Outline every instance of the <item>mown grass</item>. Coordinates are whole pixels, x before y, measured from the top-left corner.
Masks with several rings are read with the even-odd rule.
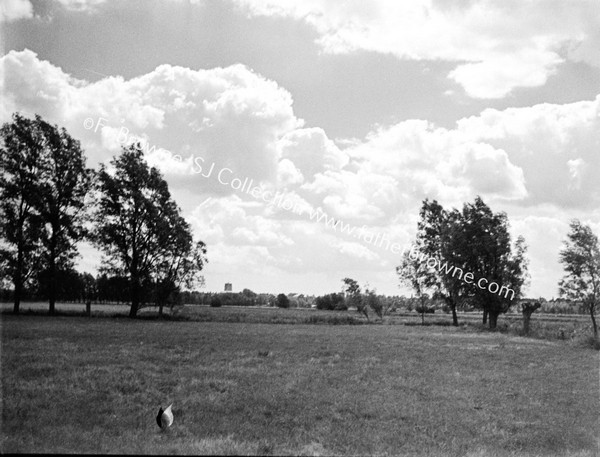
[[[175,320],[179,321],[296,324],[355,325],[369,324],[374,325],[422,325],[420,315],[414,312],[398,311],[385,316],[383,320],[371,315],[370,321],[355,311],[342,312],[300,308],[285,309],[254,307],[227,307],[215,308],[204,306],[187,305],[177,307],[172,310],[165,308],[164,316],[159,316],[156,307],[143,308],[138,314],[138,319],[155,320]],[[577,346],[593,348],[600,351],[600,343],[592,338],[591,325],[588,315],[554,315],[535,313],[531,320],[531,329],[529,335],[524,335],[522,328],[522,317],[517,311],[500,316],[497,331],[508,334],[557,341],[564,341]],[[128,317],[129,307],[124,304],[92,304],[92,316]],[[481,323],[481,313],[459,313],[460,328],[466,331],[488,332],[487,326]],[[65,316],[85,316],[85,308],[83,304],[59,303],[55,314]],[[48,303],[34,302],[24,302],[22,306],[22,315],[47,315]],[[451,315],[444,313],[426,314],[424,326],[451,326]],[[0,303],[1,313],[11,314],[12,305],[8,303]]]
[[[438,326],[364,325],[294,325],[71,317],[15,316],[1,315],[2,452],[70,452],[253,455],[284,454],[321,455],[444,455],[495,456],[523,455],[592,456],[598,448],[598,413],[600,406],[598,387],[598,353],[560,343]],[[157,407],[172,402],[176,423],[164,433],[155,425]]]
[[[177,312],[174,318],[206,322],[237,322],[260,323],[297,324],[360,325],[366,324],[379,325],[397,325],[422,326],[420,314],[415,313],[397,312],[386,316],[382,320],[373,315],[370,320],[355,311],[338,312],[309,309],[244,308],[233,307],[213,308],[205,306],[192,306],[188,305]],[[535,314],[531,320],[529,337],[556,341],[560,340],[574,343],[580,346],[591,346],[588,341],[591,334],[591,324],[588,316],[559,316]],[[518,313],[505,314],[499,319],[497,332],[523,337],[522,318]],[[489,332],[487,326],[481,324],[481,313],[459,313],[460,328],[465,331]],[[449,314],[438,313],[426,315],[424,326],[452,326],[452,319]],[[148,318],[156,315],[148,311]]]
[[[138,314],[138,319],[151,320],[166,320],[208,322],[298,324],[351,325],[398,325],[451,326],[451,315],[445,313],[427,314],[423,325],[419,313],[402,311],[394,312],[380,319],[372,315],[370,321],[355,311],[329,311],[301,308],[286,309],[254,307],[225,307],[215,308],[204,306],[187,305],[177,307],[172,310],[165,308],[164,315],[159,317],[156,307],[143,308]],[[530,334],[523,335],[521,315],[515,311],[500,317],[496,331],[507,334],[556,341],[564,341],[577,346],[593,348],[600,351],[600,344],[593,340],[589,315],[552,315],[536,313],[532,316]],[[130,308],[123,304],[92,304],[92,316],[127,317]],[[488,332],[487,326],[481,323],[481,313],[459,313],[460,328],[466,331]],[[83,304],[59,303],[56,314],[60,316],[85,316],[85,308]],[[34,302],[24,302],[22,306],[22,315],[47,315],[48,303]],[[8,303],[0,303],[2,313],[11,314],[12,305]]]

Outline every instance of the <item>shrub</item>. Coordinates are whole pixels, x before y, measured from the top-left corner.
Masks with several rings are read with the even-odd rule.
[[[316,307],[316,308],[320,310],[329,310],[331,305],[330,306],[330,301],[327,297],[329,296],[320,296],[315,299]]]
[[[213,307],[220,307],[222,306],[222,302],[220,296],[218,295],[213,295],[215,296],[211,297],[210,306]]]
[[[335,311],[347,311],[348,309],[348,307],[345,301],[342,296],[342,299],[336,303],[335,307],[334,308]]]
[[[277,307],[282,308],[289,308],[290,304],[289,298],[284,294],[283,295],[282,293],[277,296]]]
[[[343,294],[332,293],[324,296],[317,297],[315,301],[317,309],[324,310],[329,310],[344,311],[348,309],[348,307],[344,300]]]
[[[309,324],[315,324],[338,325],[358,325],[363,324],[363,321],[358,320],[351,316],[347,315],[311,315],[304,320],[304,323]]]
[[[415,311],[419,313],[430,314],[436,313],[435,312],[435,308],[426,306],[424,305],[422,306],[420,305],[415,307]]]

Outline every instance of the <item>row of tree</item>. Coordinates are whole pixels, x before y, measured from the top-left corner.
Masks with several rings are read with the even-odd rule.
[[[147,166],[140,143],[127,147],[105,167],[103,163],[97,171],[87,168],[85,155],[78,141],[74,140],[66,131],[48,123],[38,116],[31,120],[15,112],[12,122],[4,124],[0,130],[1,144],[0,155],[0,275],[14,284],[14,312],[18,313],[23,289],[35,283],[43,289],[48,300],[50,313],[54,313],[62,276],[73,269],[78,243],[84,240],[91,242],[104,253],[101,270],[111,276],[126,278],[130,304],[130,317],[134,317],[149,295],[162,309],[183,286],[191,287],[202,280],[200,273],[206,261],[206,248],[203,242],[193,240],[190,226],[181,215],[181,211],[171,196],[166,182],[156,168]]]
[[[525,239],[520,236],[512,243],[507,215],[503,212],[495,213],[478,196],[473,203],[465,203],[462,209],[447,210],[435,200],[423,202],[412,252],[406,252],[396,270],[401,283],[410,286],[425,305],[428,296],[444,300],[452,313],[453,325],[458,325],[457,308],[462,307],[475,307],[483,310],[483,322],[489,321],[489,328],[496,328],[499,314],[505,313],[520,300],[523,290],[529,279]],[[589,227],[574,219],[570,225],[570,231],[559,256],[566,273],[559,285],[560,295],[574,304],[580,304],[591,317],[594,338],[598,338],[595,310],[600,302],[600,246],[598,238]],[[496,284],[495,290],[479,287],[478,278],[485,278],[485,284]],[[532,307],[525,307],[522,312],[530,315]]]
[[[424,200],[421,210],[413,252],[406,252],[397,271],[401,282],[412,287],[419,298],[428,292],[437,298],[443,299],[452,312],[453,325],[458,325],[457,308],[466,302],[484,310],[484,324],[489,319],[489,328],[496,328],[498,315],[507,311],[520,297],[523,287],[528,279],[525,239],[519,236],[513,245],[509,231],[508,219],[505,213],[494,213],[478,196],[473,203],[466,203],[461,211],[456,209],[446,210],[436,201]],[[499,286],[494,294],[487,288],[477,287],[475,278],[485,278],[489,284],[494,283]],[[513,291],[509,294],[498,294],[499,290]],[[464,280],[467,273],[473,274],[469,281]],[[428,262],[434,258],[438,262]]]
[[[97,171],[87,168],[85,155],[80,144],[65,131],[44,121],[40,116],[30,119],[15,113],[12,121],[0,127],[0,277],[2,281],[8,280],[14,285],[14,312],[18,313],[23,290],[33,286],[48,298],[50,314],[54,312],[57,297],[66,295],[65,278],[74,277],[73,267],[79,241],[89,240],[104,253],[101,268],[122,296],[125,290],[131,303],[130,316],[134,318],[142,305],[151,303],[161,306],[174,301],[182,288],[194,288],[202,283],[201,271],[206,261],[206,245],[200,241],[194,241],[191,230],[171,196],[166,182],[157,169],[146,164],[140,144],[131,145]],[[400,280],[413,288],[424,310],[426,298],[442,299],[451,311],[454,325],[458,325],[457,307],[472,306],[482,309],[491,329],[496,327],[498,316],[518,302],[528,278],[525,240],[519,236],[513,244],[509,231],[508,219],[505,213],[494,213],[478,196],[473,203],[466,203],[461,210],[443,208],[438,202],[425,200],[422,205],[413,252],[406,253],[397,269]],[[560,285],[561,296],[582,303],[591,316],[594,334],[597,339],[595,311],[600,299],[600,251],[597,237],[588,226],[573,220],[565,247],[559,255],[567,273]],[[369,309],[381,318],[390,307],[368,289],[362,294],[356,281],[346,278],[344,282],[348,302],[368,318]],[[467,272],[475,278],[482,278],[498,286],[495,292],[464,280]],[[318,307],[329,308],[343,306],[335,296],[319,299]],[[285,299],[275,300],[279,306],[286,307]],[[511,295],[497,293],[498,289],[512,291]]]
[[[55,278],[56,284],[54,291],[57,302],[74,303],[130,303],[130,282],[128,278],[123,276],[110,276],[105,273],[99,274],[95,277],[89,273],[81,273],[73,269],[67,270],[57,270]],[[48,281],[45,272],[41,272],[36,280],[29,283],[21,292],[21,300],[32,301],[40,301],[48,298]],[[140,293],[140,301],[143,305],[158,304],[157,289],[155,284],[145,282]],[[0,292],[0,301],[6,302],[10,301],[14,302],[15,296],[14,290],[2,288]],[[183,303],[185,299],[185,294],[183,291],[170,298],[169,304]]]

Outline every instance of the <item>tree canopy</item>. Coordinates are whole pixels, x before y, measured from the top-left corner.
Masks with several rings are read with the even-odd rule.
[[[203,242],[193,243],[190,227],[180,214],[180,209],[171,197],[167,184],[158,170],[145,162],[140,143],[123,148],[121,155],[110,161],[110,168],[102,165],[98,174],[97,198],[93,239],[97,247],[104,252],[104,269],[114,274],[125,275],[129,278],[131,302],[130,317],[135,317],[142,303],[142,285],[146,280],[153,283],[159,296],[158,302],[162,303],[183,283],[191,283],[205,263],[206,248]]]
[[[570,222],[570,231],[564,244],[564,249],[560,251],[560,262],[564,265],[565,275],[560,282],[559,287],[560,294],[570,299],[581,301],[589,313],[591,318],[594,338],[598,340],[598,331],[595,316],[595,311],[600,301],[600,249],[598,237],[593,232],[590,226],[583,225],[578,219]]]
[[[456,310],[461,303],[469,299],[484,310],[484,315],[490,315],[490,328],[495,328],[498,315],[508,310],[521,295],[521,290],[527,279],[526,244],[521,236],[512,246],[506,214],[493,212],[478,196],[474,202],[465,204],[462,210],[446,210],[436,201],[425,200],[422,205],[416,238],[413,249],[405,254],[397,271],[401,282],[410,286],[420,296],[428,292],[443,299],[452,311],[454,325],[458,325]]]
[[[3,246],[0,253],[3,276],[10,276],[15,286],[14,311],[18,313],[22,286],[35,276],[44,286],[49,300],[50,312],[54,312],[59,272],[71,270],[77,251],[76,243],[84,237],[84,202],[91,183],[91,171],[85,167],[85,157],[79,142],[73,139],[66,131],[46,122],[38,114],[31,120],[15,112],[12,123],[5,123],[0,131],[2,146],[0,153],[0,190],[1,200],[0,209]]]

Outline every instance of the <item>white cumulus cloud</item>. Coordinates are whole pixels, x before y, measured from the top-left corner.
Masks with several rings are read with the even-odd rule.
[[[0,4],[0,22],[8,22],[15,21],[20,19],[31,18],[33,15],[33,8],[31,4],[28,0],[3,0]]]
[[[319,35],[318,41],[324,51],[331,53],[348,53],[357,50],[365,50],[394,55],[401,59],[426,60],[443,60],[458,63],[448,76],[461,85],[470,96],[480,98],[502,98],[518,87],[531,87],[543,85],[547,79],[566,58],[600,67],[600,52],[598,46],[600,32],[600,9],[596,0],[575,0],[567,2],[559,0],[509,0],[498,2],[483,1],[429,0],[400,1],[394,0],[377,0],[366,2],[340,2],[328,0],[235,0],[247,15],[282,16],[304,21],[313,26]]]
[[[358,230],[385,235],[390,242],[407,243],[414,232],[420,203],[424,198],[435,198],[446,206],[459,206],[479,195],[495,210],[508,210],[517,230],[527,224],[527,217],[551,218],[553,227],[563,227],[560,222],[585,213],[595,222],[600,204],[600,153],[600,98],[568,104],[546,104],[501,110],[486,109],[478,115],[462,119],[453,127],[441,127],[424,120],[408,120],[375,129],[364,138],[333,142],[322,128],[306,128],[294,112],[292,95],[283,87],[240,64],[224,68],[196,69],[163,65],[146,74],[130,79],[108,77],[93,83],[76,79],[27,49],[0,57],[0,122],[7,122],[14,111],[31,116],[36,113],[68,130],[72,136],[81,140],[92,165],[109,160],[119,149],[119,134],[143,138],[148,162],[161,168],[198,237],[210,245],[212,272],[267,271],[274,274],[303,275],[308,271],[330,274],[347,270],[393,271],[397,255],[355,237]],[[555,261],[559,245],[541,246],[531,230],[523,230],[532,246],[533,266]],[[291,205],[297,212],[253,196],[233,185],[235,180],[250,182]],[[355,232],[335,230],[308,217],[319,208],[330,217],[356,228]],[[88,118],[93,123],[90,129],[83,125]],[[551,243],[563,236],[554,232]]]

